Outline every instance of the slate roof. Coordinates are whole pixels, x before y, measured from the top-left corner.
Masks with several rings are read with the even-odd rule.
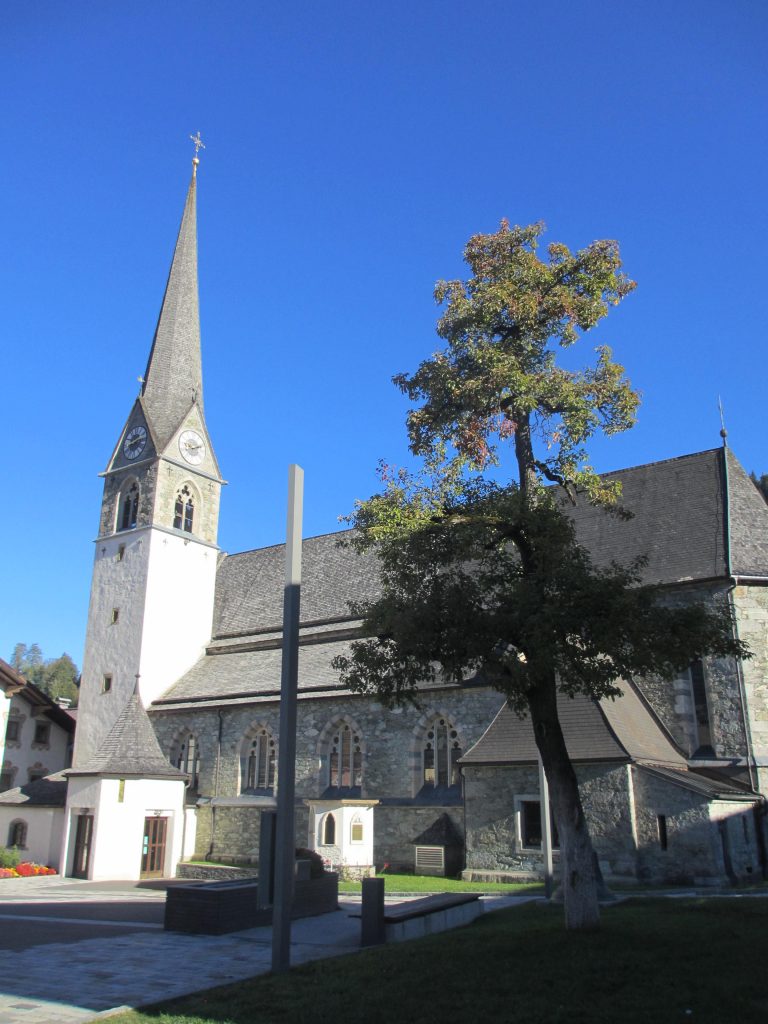
[[[163,753],[138,695],[134,692],[98,751],[75,769],[67,770],[67,776],[96,775],[115,775],[127,777],[186,779],[186,775],[172,766]]]
[[[166,446],[192,404],[194,395],[202,411],[202,380],[198,293],[196,219],[196,178],[194,173],[189,187],[178,237],[141,392],[144,410],[150,423],[158,452]]]
[[[694,791],[709,799],[725,799],[754,801],[760,798],[755,793],[734,781],[715,777],[715,772],[705,775],[695,770],[687,770],[665,765],[641,763],[640,768],[668,781]]]
[[[221,654],[209,654],[204,656],[160,699],[153,702],[153,708],[160,707],[170,702],[175,703],[202,699],[225,700],[248,698],[278,698],[280,692],[282,652],[280,646],[271,649]],[[321,644],[301,645],[299,652],[299,692],[308,692],[336,690],[341,691],[338,674],[329,664],[333,657],[348,650],[348,641],[332,641]]]
[[[730,533],[730,551],[731,571],[734,575],[755,576],[768,576],[768,504],[734,455],[728,449],[727,457]]]
[[[285,556],[284,545],[280,544],[224,557],[219,566],[217,576],[213,636],[252,633],[262,630],[280,629],[282,624]],[[349,531],[304,539],[302,546],[301,622],[308,622],[350,617],[348,602],[375,598],[378,591],[378,574],[375,556],[370,553],[360,555],[348,547],[340,547],[338,542],[349,535]]]
[[[596,563],[623,562],[645,553],[649,559],[642,578],[648,583],[668,585],[727,577],[729,541],[733,573],[768,576],[768,507],[735,457],[721,448],[606,474],[607,479],[620,479],[623,486],[622,504],[634,513],[626,522],[583,503],[565,508],[575,521],[578,539],[591,550]],[[278,699],[281,655],[277,643],[272,650],[242,649],[268,633],[280,638],[284,580],[284,548],[283,544],[222,557],[217,574],[213,635],[207,654],[156,703],[210,700]],[[302,644],[313,630],[354,624],[347,603],[376,599],[379,587],[376,560],[372,553],[360,554],[339,544],[349,533],[341,532],[305,539],[302,550],[303,574],[301,604]],[[322,645],[301,647],[299,662],[299,693],[338,692],[338,677],[329,664],[334,656],[346,650],[348,642],[329,632]],[[730,538],[726,529],[725,471],[727,465],[730,502]],[[586,707],[578,713],[590,717],[593,713]],[[607,757],[611,743],[602,739]],[[627,702],[615,714],[626,714]]]
[[[575,522],[578,540],[590,550],[596,563],[606,565],[612,560],[625,563],[640,554],[649,558],[643,573],[643,582],[665,584],[724,577],[731,571],[736,574],[768,575],[768,507],[743,468],[729,450],[719,448],[605,474],[604,479],[622,481],[621,505],[633,513],[633,518],[626,522],[583,503],[565,507]],[[726,507],[730,521],[730,538],[727,530]],[[726,504],[726,464],[729,500]]]
[[[22,805],[26,807],[64,807],[66,802],[67,782],[64,772],[59,772],[6,791],[0,794],[0,805]]]
[[[635,688],[627,683],[622,683],[623,696],[613,701],[609,699],[598,702],[584,696],[570,697],[558,692],[558,713],[570,759],[575,762],[647,760],[685,767],[685,759]],[[460,760],[464,765],[499,765],[536,763],[539,757],[529,717],[522,719],[505,704],[481,738]]]

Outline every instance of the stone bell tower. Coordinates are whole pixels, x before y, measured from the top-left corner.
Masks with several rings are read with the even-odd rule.
[[[196,200],[198,158],[194,157],[192,174],[164,297],[139,397],[135,400],[106,468],[90,600],[74,761],[75,768],[96,752],[134,692],[138,675],[140,699],[146,708],[198,659],[211,635],[217,552],[217,529],[222,479],[204,417],[197,277]]]

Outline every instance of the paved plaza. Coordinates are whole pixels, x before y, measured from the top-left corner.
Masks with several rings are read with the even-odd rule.
[[[133,1008],[268,972],[271,967],[271,927],[259,927],[223,936],[195,936],[163,931],[165,888],[147,888],[131,883],[94,883],[51,877],[0,880],[0,1008],[0,1024],[73,1024],[96,1019],[99,1013],[120,1007]],[[359,897],[341,897],[339,911],[292,923],[291,964],[358,951],[360,938]],[[516,896],[487,901],[494,907],[524,900]]]

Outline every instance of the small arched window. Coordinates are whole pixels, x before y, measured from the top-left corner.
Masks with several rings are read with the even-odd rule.
[[[185,736],[178,745],[173,762],[178,769],[189,776],[189,783],[188,788],[190,793],[197,793],[199,781],[199,748],[196,735],[190,733]]]
[[[322,824],[322,845],[335,845],[336,841],[336,821],[333,813],[328,813],[324,818]]]
[[[248,740],[241,763],[241,792],[270,791],[274,789],[276,750],[274,738],[266,728],[262,728]]]
[[[424,786],[441,787],[460,786],[460,771],[458,762],[463,753],[457,732],[446,718],[435,718],[426,730],[422,750],[422,780]]]
[[[328,786],[335,788],[357,788],[362,786],[362,750],[360,738],[347,723],[342,723],[331,737],[328,760],[329,768]]]
[[[9,829],[8,846],[20,849],[26,848],[27,838],[27,823],[22,820],[16,820],[11,823]]]
[[[174,507],[174,518],[173,525],[175,529],[179,529],[191,533],[193,529],[194,515],[194,498],[188,486],[186,484],[177,494]]]
[[[131,485],[122,495],[119,510],[119,524],[118,529],[122,531],[136,528],[137,522],[139,495],[139,486],[134,480]]]

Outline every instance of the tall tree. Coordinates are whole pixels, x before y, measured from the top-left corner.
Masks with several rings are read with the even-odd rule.
[[[381,467],[383,491],[358,505],[351,517],[358,549],[375,548],[381,561],[382,598],[356,607],[367,635],[334,663],[354,691],[376,694],[386,705],[418,700],[419,685],[441,679],[458,684],[475,675],[501,691],[519,714],[529,714],[549,784],[561,843],[566,923],[571,928],[593,927],[599,919],[594,858],[575,773],[565,747],[556,707],[557,690],[599,698],[617,695],[616,679],[648,673],[671,677],[703,653],[746,655],[745,647],[733,639],[727,608],[660,608],[652,591],[639,585],[640,563],[598,569],[577,542],[563,502],[587,501],[621,517],[619,485],[604,483],[588,464],[587,442],[598,430],[609,435],[631,427],[639,400],[607,346],[599,348],[595,365],[576,372],[557,365],[553,345],[568,348],[635,287],[622,272],[617,243],[601,240],[573,254],[563,244],[550,244],[546,262],[536,252],[543,225],[510,228],[505,221],[498,232],[471,238],[464,253],[472,275],[467,281],[437,282],[435,296],[445,308],[436,328],[447,347],[394,382],[416,403],[407,420],[411,451],[424,460],[418,473]]]

